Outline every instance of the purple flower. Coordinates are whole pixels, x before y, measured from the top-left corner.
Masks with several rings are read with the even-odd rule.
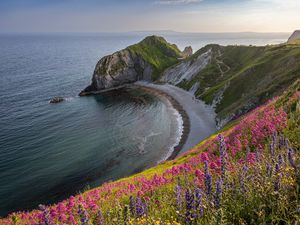
[[[255,156],[256,162],[259,162],[260,160],[260,155],[257,149],[255,152]]]
[[[222,178],[224,181],[226,174],[226,163],[227,165],[226,160],[226,144],[224,138],[224,136],[220,134],[219,133],[218,137],[220,145],[219,151],[220,151],[221,164]]]
[[[199,217],[202,217],[203,215],[202,199],[202,190],[200,188],[196,188],[195,191],[195,208],[197,212],[199,209]]]
[[[99,223],[96,223],[100,225],[104,224],[104,218],[102,212],[99,210],[97,214],[97,222]]]
[[[135,214],[136,218],[139,218],[145,216],[147,217],[148,215],[148,208],[146,202],[143,202],[141,198],[139,197],[136,198],[135,210]]]
[[[289,141],[286,137],[285,142],[285,148],[288,149],[289,147]]]
[[[144,210],[142,201],[140,197],[137,197],[136,200],[136,217],[142,217],[144,214]]]
[[[219,209],[221,205],[222,188],[222,180],[220,180],[216,182],[216,191],[214,197],[214,204],[217,209]]]
[[[294,149],[290,148],[288,150],[288,159],[290,163],[290,164],[296,171],[297,167],[294,160],[293,155],[293,150]]]
[[[267,177],[271,177],[272,175],[272,169],[273,171],[272,166],[272,165],[268,163],[266,167],[266,175]]]
[[[205,180],[206,194],[209,195],[210,195],[212,187],[211,185],[212,181],[212,178],[210,174],[209,173],[208,167],[208,163],[209,162],[205,161]]]
[[[281,176],[280,172],[280,168],[279,164],[276,164],[275,168],[275,172],[277,176],[274,183],[274,189],[275,191],[279,191],[280,185]]]
[[[136,206],[134,197],[132,196],[130,196],[130,200],[129,205],[130,211],[132,216],[135,216],[135,210]]]
[[[47,207],[43,205],[39,205],[40,210],[43,212],[43,216],[44,224],[47,225],[55,225],[51,222],[50,213]]]
[[[180,184],[180,180],[178,180],[178,184],[175,186],[176,200],[176,206],[178,211],[180,211],[182,206],[182,200],[183,202],[182,197],[181,193],[182,191]]]
[[[284,162],[284,161],[283,157],[280,153],[278,156],[278,164],[280,168],[283,164]]]
[[[83,225],[88,225],[89,221],[88,214],[87,212],[82,205],[79,205],[78,209],[78,213],[80,218],[80,224]]]
[[[274,132],[273,131],[272,138],[271,142],[269,146],[271,155],[273,158],[275,155],[275,151],[277,140],[277,134],[278,133]]]
[[[193,211],[195,206],[194,201],[194,196],[191,190],[189,189],[187,189],[185,193],[186,205],[186,221],[187,223],[193,219]]]
[[[274,151],[275,148],[272,142],[270,145],[269,143],[269,147],[270,151],[272,157],[274,157],[275,149]]]

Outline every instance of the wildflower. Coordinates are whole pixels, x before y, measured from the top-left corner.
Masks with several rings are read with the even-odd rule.
[[[179,181],[178,182],[178,183],[175,188],[176,196],[176,206],[178,211],[182,210],[181,209],[182,201],[181,191],[181,187]]]
[[[136,200],[136,212],[135,214],[137,218],[139,218],[145,215],[147,215],[148,212],[146,203],[143,203],[141,198],[139,197],[137,197]]]
[[[280,154],[278,156],[278,164],[280,168],[284,162],[283,156]]]
[[[68,224],[77,224],[77,223],[73,215],[70,215],[68,219]]]
[[[293,154],[293,150],[294,149],[290,148],[288,150],[288,159],[290,163],[291,166],[295,169],[297,169],[297,167],[294,161]]]
[[[135,216],[135,209],[136,205],[135,207],[135,201],[133,196],[130,196],[130,201],[129,205],[130,211],[132,216]]]
[[[202,217],[203,215],[202,199],[202,190],[200,188],[196,188],[195,193],[195,209],[198,210],[199,210],[199,216]]]
[[[218,137],[220,145],[219,151],[220,151],[221,164],[222,178],[224,181],[226,174],[226,144],[224,138],[224,136],[220,134],[219,133]]]
[[[271,177],[272,175],[272,165],[268,163],[266,167],[266,175],[267,177]]]
[[[272,157],[274,157],[274,151],[275,153],[274,148],[275,148],[273,144],[272,143],[270,144],[269,145],[270,152]]]
[[[279,191],[280,185],[281,174],[280,173],[280,168],[279,164],[276,164],[275,169],[276,175],[277,175],[276,179],[274,183],[274,189],[275,191]]]
[[[285,148],[288,149],[289,147],[289,141],[286,137],[285,142]]]
[[[39,205],[40,210],[43,212],[43,218],[45,225],[54,225],[51,221],[49,211],[46,206],[42,205]]]
[[[187,189],[185,193],[186,205],[186,220],[187,222],[191,220],[192,220],[193,216],[194,202],[194,196],[191,190],[189,189]]]
[[[208,163],[209,162],[205,161],[205,181],[206,191],[207,195],[210,195],[212,187],[211,188],[212,178],[210,174],[209,175],[208,167]]]
[[[214,202],[215,206],[217,209],[220,208],[221,199],[222,191],[222,180],[220,180],[216,182],[216,190],[214,198]]]
[[[97,224],[101,225],[104,224],[104,218],[102,212],[99,210],[97,214]]]
[[[89,222],[88,214],[87,212],[82,205],[79,205],[78,210],[79,211],[77,211],[80,217],[80,224],[83,225],[87,225]]]

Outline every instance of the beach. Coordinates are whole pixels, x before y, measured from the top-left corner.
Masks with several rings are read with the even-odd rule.
[[[179,113],[183,121],[183,130],[182,135],[180,141],[176,147],[175,145],[173,152],[168,158],[168,160],[174,159],[178,155],[187,151],[192,148],[207,137],[208,137],[217,131],[215,120],[215,114],[214,109],[210,106],[206,105],[203,101],[196,99],[193,94],[175,86],[168,84],[162,84],[162,85],[144,82],[139,81],[134,84],[153,94],[162,96],[168,99],[172,105]]]

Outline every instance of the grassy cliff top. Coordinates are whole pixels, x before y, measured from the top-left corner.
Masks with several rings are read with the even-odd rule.
[[[171,44],[166,41],[163,37],[156,36],[152,35],[154,36],[149,36],[144,39],[140,42],[131,46],[127,47],[127,48],[131,53],[139,56],[143,58],[147,62],[152,65],[154,70],[153,73],[153,80],[156,80],[159,76],[165,69],[178,62],[181,56],[181,52],[175,44]]]
[[[229,115],[234,114],[241,114],[266,101],[274,96],[279,94],[299,77],[300,71],[300,45],[280,44],[282,45],[258,46],[231,46],[209,45],[196,52],[193,57],[203,53],[211,48],[213,54],[211,62],[207,67],[198,74],[189,82],[183,82],[180,86],[188,90],[194,83],[199,82],[201,85],[195,95],[206,102],[211,104],[216,96],[221,95],[223,99],[216,105],[216,112],[220,118],[224,118]]]

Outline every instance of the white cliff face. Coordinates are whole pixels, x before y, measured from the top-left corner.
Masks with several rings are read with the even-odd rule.
[[[184,80],[184,79],[189,81],[190,80],[207,66],[212,58],[212,51],[210,48],[208,51],[198,56],[197,58],[179,63],[179,64],[171,68],[166,70],[163,74],[162,79],[161,77],[160,81],[169,83],[175,85],[179,84],[180,82]]]
[[[198,82],[194,83],[193,85],[189,90],[190,93],[194,95],[195,95],[196,92],[200,86],[200,83]]]
[[[288,40],[288,42],[297,41],[295,40],[300,40],[300,30],[298,30],[294,31],[294,32],[290,37]]]
[[[132,54],[129,50],[125,49],[104,57],[96,65],[92,80],[92,84],[80,93],[80,95],[84,95],[89,92],[98,91],[112,88],[129,83],[132,83],[139,80],[151,81],[152,74],[153,70],[152,66],[144,61],[139,55]]]

